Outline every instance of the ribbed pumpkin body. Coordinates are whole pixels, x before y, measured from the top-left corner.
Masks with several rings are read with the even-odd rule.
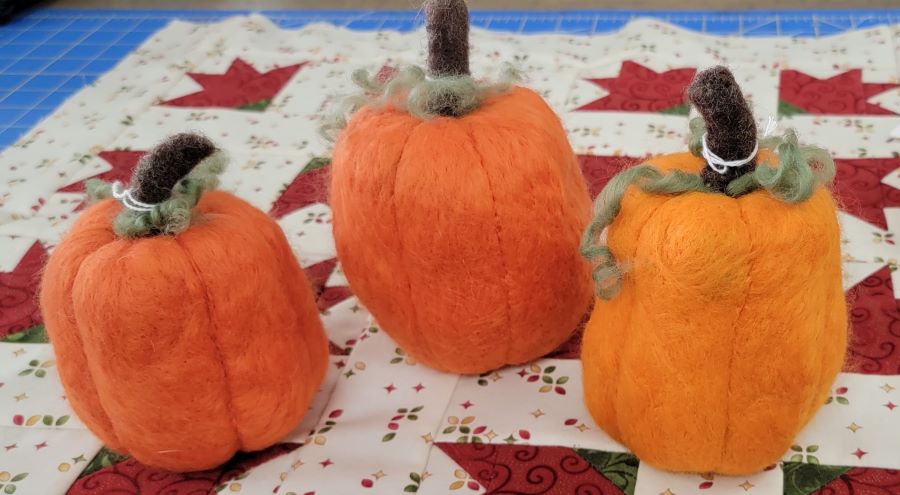
[[[226,192],[206,192],[194,210],[196,222],[177,236],[162,235],[131,240],[117,237],[110,224],[121,208],[114,200],[105,200],[87,209],[53,253],[44,273],[41,299],[43,313],[67,397],[78,416],[108,446],[149,465],[180,471],[206,469],[222,463],[239,450],[259,450],[276,442],[298,425],[319,385],[327,365],[327,344],[311,290],[278,225],[262,212]]]
[[[590,202],[585,183],[558,118],[535,92],[516,87],[507,94],[492,98],[475,111],[460,118],[440,117],[425,121],[399,110],[364,108],[357,112],[336,143],[332,165],[331,202],[337,251],[349,284],[385,330],[411,355],[433,368],[462,373],[479,373],[508,364],[533,360],[553,350],[571,334],[591,299],[589,267],[578,255],[579,236],[590,216]]]
[[[608,230],[608,245],[618,261],[628,266],[619,294],[610,301],[597,299],[583,338],[582,356],[586,405],[599,425],[643,460],[666,470],[734,474],[752,473],[778,461],[823,402],[844,360],[847,337],[847,315],[841,281],[840,236],[834,201],[827,190],[821,187],[806,202],[785,204],[764,190],[733,198],[718,194],[690,193],[672,196],[648,194],[633,186],[627,191],[619,214]],[[661,170],[682,169],[696,174],[704,165],[703,160],[685,152],[649,160]]]

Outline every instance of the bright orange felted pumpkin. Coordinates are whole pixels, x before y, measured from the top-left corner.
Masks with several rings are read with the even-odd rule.
[[[590,303],[589,267],[578,255],[579,236],[590,216],[590,201],[580,169],[558,118],[536,92],[504,83],[491,85],[474,81],[468,73],[468,14],[462,0],[435,0],[426,4],[429,45],[429,78],[415,66],[398,72],[386,85],[365,80],[360,83],[370,94],[337,138],[332,161],[331,202],[337,251],[350,286],[388,334],[416,359],[436,369],[462,373],[477,373],[538,358],[559,346],[574,330]]]
[[[44,319],[57,359],[59,372],[68,400],[81,420],[110,448],[131,455],[144,464],[179,471],[206,469],[221,464],[239,450],[252,451],[272,445],[297,426],[325,372],[328,352],[326,340],[310,287],[278,225],[261,211],[227,192],[207,191],[224,158],[206,138],[188,134],[173,137],[142,159],[132,179],[132,192],[111,191],[122,200],[104,199],[86,209],[52,254],[42,277],[41,302]],[[110,187],[92,184],[93,193],[103,195]]]
[[[847,316],[841,281],[840,235],[835,204],[824,184],[833,177],[833,161],[821,150],[799,146],[791,130],[782,138],[763,139],[759,156],[754,151],[756,132],[752,115],[731,74],[721,67],[699,73],[688,93],[706,122],[706,154],[698,131],[692,146],[696,151],[659,157],[622,173],[609,183],[596,201],[598,216],[585,235],[584,254],[598,265],[594,273],[598,296],[584,335],[582,351],[585,403],[599,426],[646,462],[664,470],[747,474],[777,462],[823,402],[844,360],[847,337]],[[606,246],[597,245],[600,232],[608,225]],[[749,156],[754,159],[742,165],[739,159]]]

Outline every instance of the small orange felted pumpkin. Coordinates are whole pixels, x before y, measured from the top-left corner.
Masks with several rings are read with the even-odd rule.
[[[398,71],[388,83],[368,81],[365,74],[354,76],[369,94],[351,102],[360,108],[337,138],[332,163],[331,202],[337,251],[350,286],[378,321],[382,328],[416,359],[436,369],[462,373],[477,373],[538,358],[559,346],[572,333],[591,301],[589,267],[577,254],[580,234],[590,217],[590,201],[580,169],[558,118],[536,92],[507,83],[491,84],[474,81],[468,71],[468,14],[463,0],[434,0],[425,4],[429,45],[428,77],[417,67]]]
[[[227,192],[209,191],[225,159],[206,138],[184,133],[169,139],[141,160],[132,178],[131,189],[120,193],[114,184],[111,192],[122,202],[105,198],[85,210],[51,256],[42,279],[41,302],[44,319],[57,359],[59,372],[68,400],[81,420],[111,449],[131,455],[144,464],[179,471],[206,469],[221,464],[239,450],[251,451],[268,447],[295,428],[306,411],[327,367],[327,344],[310,287],[278,225],[261,211]],[[109,185],[91,184],[94,197],[109,194]]]
[[[823,185],[832,179],[835,165],[824,151],[798,145],[792,130],[782,138],[762,139],[756,152],[756,125],[739,88],[728,70],[720,66],[698,74],[687,93],[709,128],[703,136],[702,120],[695,121],[694,152],[657,157],[614,177],[596,200],[597,217],[584,236],[583,253],[598,265],[594,273],[598,296],[584,335],[582,351],[585,403],[598,424],[647,463],[666,470],[747,474],[776,462],[822,404],[844,360],[847,337],[847,316],[841,281],[840,235],[834,199]],[[606,245],[597,245],[601,233],[608,225]]]

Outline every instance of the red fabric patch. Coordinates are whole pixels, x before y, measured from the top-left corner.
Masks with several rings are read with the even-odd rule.
[[[0,273],[0,337],[25,330],[43,322],[37,302],[37,294],[40,278],[40,273],[47,255],[46,250],[40,242],[35,241],[12,272]]]
[[[183,495],[208,495],[220,484],[231,480],[255,466],[295,450],[300,444],[287,443],[276,445],[262,451],[250,453],[239,453],[222,467],[205,471],[190,473],[175,473],[145,466],[133,459],[128,459],[98,471],[76,481],[67,491],[67,495],[129,495],[152,494]]]
[[[900,308],[894,294],[890,269],[885,267],[856,285],[850,292],[850,315],[851,335],[849,345],[848,362],[845,366],[846,371],[874,374],[900,374]]]
[[[224,74],[213,74],[191,73],[186,74],[202,86],[203,90],[180,97],[162,102],[161,105],[185,107],[207,107],[232,108],[253,107],[248,109],[263,110],[276,95],[277,95],[290,79],[306,62],[289,66],[276,68],[262,74],[252,66],[240,58],[236,58]]]
[[[891,207],[900,207],[900,190],[882,183],[882,179],[900,167],[900,158],[880,158],[864,159],[835,159],[837,173],[833,190],[841,205],[841,209],[882,229],[888,229],[884,212],[884,208]]]
[[[621,171],[631,166],[636,165],[640,158],[629,156],[583,155],[577,155],[582,171],[588,186],[591,198],[595,199],[611,178]]]
[[[332,258],[312,265],[304,269],[307,277],[310,282],[313,292],[317,297],[325,289],[325,284],[330,277],[337,265],[337,258]]]
[[[823,79],[819,79],[795,70],[785,70],[780,73],[779,100],[808,113],[814,114],[849,115],[894,115],[895,113],[880,106],[868,103],[868,98],[899,86],[895,83],[863,83],[861,69],[854,69]]]
[[[130,181],[131,175],[140,158],[147,152],[145,151],[120,151],[102,151],[97,156],[109,163],[112,167],[110,170],[91,177],[108,182],[112,182],[119,181],[126,184]],[[84,186],[86,179],[68,185],[62,188],[58,189],[58,192],[84,192]]]
[[[546,493],[563,494],[622,494],[621,490],[596,470],[583,458],[568,447],[461,443],[436,443],[437,446],[483,486],[488,494],[542,494]]]
[[[575,109],[575,111],[617,111],[640,112],[657,112],[687,103],[685,90],[696,72],[696,68],[687,68],[675,69],[659,73],[632,61],[623,61],[618,77],[610,78],[587,79],[588,81],[609,91],[609,94]]]
[[[324,312],[335,305],[353,296],[353,294],[349,287],[342,286],[338,287],[328,287],[323,290],[316,301],[320,312]]]
[[[826,485],[811,493],[811,495],[895,495],[900,493],[900,471],[874,468],[853,468]]]
[[[287,185],[281,195],[271,207],[269,214],[276,218],[281,218],[297,210],[314,203],[327,203],[328,197],[329,177],[330,169],[328,165],[308,171],[303,171],[298,174],[291,183]]]

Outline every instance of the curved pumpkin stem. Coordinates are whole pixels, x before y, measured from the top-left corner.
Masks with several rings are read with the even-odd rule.
[[[725,66],[717,66],[698,73],[687,90],[687,95],[690,101],[699,112],[705,122],[707,131],[706,139],[709,150],[725,160],[740,160],[746,158],[753,152],[757,138],[757,129],[751,110],[731,72]],[[734,179],[754,170],[756,166],[755,156],[751,161],[739,167],[731,167],[720,173],[712,169],[709,164],[701,171],[701,175],[708,186],[715,191],[724,192],[728,184]]]
[[[210,156],[217,150],[215,146],[207,137],[194,133],[181,133],[170,137],[156,146],[153,150],[141,158],[131,178],[132,196],[142,203],[157,204],[169,198],[175,185],[198,165],[201,161]]]
[[[428,54],[427,63],[428,75],[434,78],[440,77],[469,75],[469,46],[468,42],[469,28],[469,17],[467,5],[464,0],[427,0],[424,7],[426,18],[426,30],[428,37]]]
[[[446,78],[456,78],[469,76],[468,38],[469,24],[468,9],[464,0],[427,0],[425,5],[426,21],[426,30],[428,38],[427,75],[433,79]],[[435,114],[443,116],[458,116],[459,96],[451,92],[429,103],[429,110]]]

